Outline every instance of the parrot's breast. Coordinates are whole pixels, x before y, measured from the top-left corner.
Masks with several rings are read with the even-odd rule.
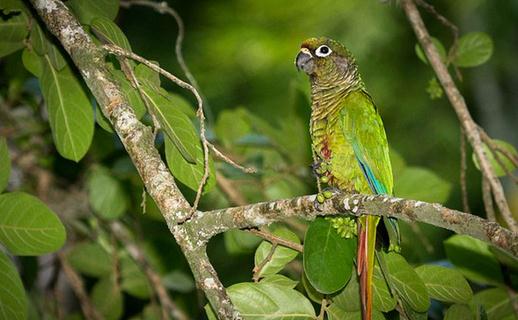
[[[354,150],[343,134],[339,119],[339,112],[333,115],[329,115],[320,119],[313,119],[311,123],[311,132],[313,148],[319,160],[328,170],[322,175],[326,175],[329,179],[328,185],[349,192],[372,193],[355,156]]]

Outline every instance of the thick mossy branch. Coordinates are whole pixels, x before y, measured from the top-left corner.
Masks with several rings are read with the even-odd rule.
[[[476,216],[447,208],[438,204],[392,197],[354,194],[338,194],[326,202],[317,211],[314,205],[315,195],[261,203],[206,212],[199,212],[183,226],[196,231],[199,237],[198,244],[202,245],[216,234],[232,229],[257,227],[277,221],[292,217],[299,217],[307,219],[313,219],[317,216],[342,215],[356,215],[371,214],[375,215],[393,217],[410,222],[422,222],[453,231],[460,234],[465,234],[489,243],[506,251],[518,257],[518,234],[504,228],[495,222],[491,222]]]

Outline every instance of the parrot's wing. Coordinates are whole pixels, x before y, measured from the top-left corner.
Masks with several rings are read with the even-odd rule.
[[[365,91],[357,91],[348,95],[344,101],[344,106],[341,110],[341,126],[343,134],[352,147],[359,165],[368,183],[371,190],[374,194],[392,194],[393,184],[393,180],[387,140],[382,121],[370,96]]]

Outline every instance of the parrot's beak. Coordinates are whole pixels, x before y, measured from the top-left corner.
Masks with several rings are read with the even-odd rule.
[[[314,64],[313,57],[309,49],[305,48],[301,48],[301,49],[296,58],[295,63],[296,66],[298,70],[303,70],[306,74],[310,75],[309,74],[313,73]]]

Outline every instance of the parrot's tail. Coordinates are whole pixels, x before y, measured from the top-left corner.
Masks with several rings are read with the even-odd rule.
[[[360,216],[360,224],[358,225],[359,231],[359,239],[357,253],[357,272],[360,279],[360,293],[362,309],[362,320],[371,320],[372,316],[372,283],[374,268],[376,233],[376,227],[380,218],[376,216]]]

